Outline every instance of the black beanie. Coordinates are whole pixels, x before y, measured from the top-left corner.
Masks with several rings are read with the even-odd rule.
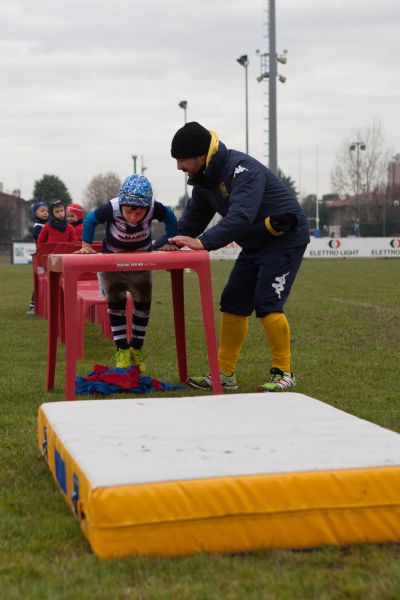
[[[198,156],[207,155],[211,140],[211,133],[197,122],[189,122],[176,132],[172,140],[171,149],[171,156],[176,159],[193,158]]]

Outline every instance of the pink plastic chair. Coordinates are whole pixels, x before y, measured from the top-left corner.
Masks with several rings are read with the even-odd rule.
[[[74,252],[82,246],[79,242],[49,242],[43,244],[37,249],[36,253],[32,255],[32,263],[34,283],[35,303],[35,311],[37,315],[47,317],[47,259],[49,254],[56,253],[70,253]]]
[[[85,289],[85,282],[78,282],[78,302],[79,318],[81,324],[78,341],[78,356],[83,358],[84,352],[84,347],[85,325],[87,319],[99,325],[104,336],[113,341],[113,339],[108,312],[108,305],[104,298],[99,295],[98,289],[88,287]],[[126,315],[127,323],[127,338],[130,342],[132,327],[132,313],[134,304],[130,294],[127,293]]]
[[[77,342],[78,346],[78,356],[83,356],[84,346],[85,322],[88,317],[93,322],[99,324],[105,337],[112,337],[109,322],[107,310],[107,304],[104,298],[100,295],[99,291],[97,273],[87,272],[81,274],[77,283],[77,287],[79,310],[79,321],[81,325]],[[58,334],[61,341],[65,342],[64,303],[63,279],[61,276],[60,281],[61,286],[59,307]],[[74,247],[71,251],[68,247],[71,244],[65,244],[66,253],[74,252],[81,247],[81,242],[73,243]],[[95,242],[92,247],[97,251],[101,250],[102,242]],[[61,250],[62,254],[64,250],[62,246]]]
[[[34,288],[35,310],[36,315],[41,316],[45,316],[47,291],[47,280],[46,265],[43,258],[57,249],[58,243],[45,243],[32,254],[32,268]]]

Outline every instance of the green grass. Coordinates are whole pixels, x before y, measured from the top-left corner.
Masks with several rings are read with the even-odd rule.
[[[264,550],[252,553],[223,556],[198,555],[178,559],[130,557],[123,560],[101,561],[94,556],[55,484],[37,446],[36,420],[38,408],[42,402],[64,400],[64,351],[59,347],[55,390],[45,394],[46,336],[47,328],[44,319],[26,316],[32,285],[30,266],[0,265],[1,305],[0,408],[0,599],[26,598],[31,599],[165,599],[362,600],[397,600],[400,596],[400,545],[394,544],[320,548],[312,551]],[[398,296],[400,266],[397,260],[309,260],[304,262],[286,309],[292,328],[293,369],[298,379],[297,391],[315,397],[346,411],[400,432],[399,349],[400,313]],[[148,372],[156,378],[178,382],[172,318],[169,273],[155,272],[153,312],[146,345]],[[196,375],[208,371],[196,274],[185,273],[185,294],[189,371]],[[237,371],[241,392],[253,392],[256,384],[264,381],[269,367],[269,359],[262,329],[256,319],[251,319],[249,336],[243,349]],[[110,364],[114,344],[102,338],[97,327],[88,324],[85,341],[85,359],[78,364],[78,374],[86,375],[95,363]],[[229,262],[213,263],[215,314],[219,322],[218,298],[231,266]],[[185,396],[198,393],[185,389]]]

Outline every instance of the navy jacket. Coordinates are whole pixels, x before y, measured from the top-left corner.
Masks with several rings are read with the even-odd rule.
[[[245,250],[259,250],[267,244],[275,247],[286,248],[307,244],[309,240],[308,221],[298,201],[281,180],[260,162],[244,153],[226,148],[224,144],[219,142],[218,150],[212,157],[204,173],[194,185],[192,196],[178,224],[178,235],[199,236],[206,250],[214,250],[225,246],[234,241]],[[279,236],[272,235],[264,226],[264,219],[268,216],[272,217],[284,213],[293,213],[299,219],[296,231]],[[216,212],[223,217],[219,222],[205,231]]]

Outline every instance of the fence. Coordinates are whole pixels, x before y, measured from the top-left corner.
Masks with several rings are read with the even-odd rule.
[[[381,238],[333,238],[325,237],[323,238],[312,238],[305,252],[305,258],[400,258],[400,238],[391,237]],[[237,244],[233,243],[225,247],[210,253],[212,259],[220,260],[227,259],[235,259],[240,252],[240,248]]]
[[[400,258],[400,238],[396,237],[376,238],[332,238],[324,237],[322,238],[312,238],[305,252],[305,258]],[[27,264],[31,263],[31,254],[35,252],[35,243],[12,242],[14,243],[0,243],[0,263]],[[227,246],[218,250],[210,252],[210,258],[216,260],[225,260],[236,259],[240,251],[240,247],[234,242]]]

